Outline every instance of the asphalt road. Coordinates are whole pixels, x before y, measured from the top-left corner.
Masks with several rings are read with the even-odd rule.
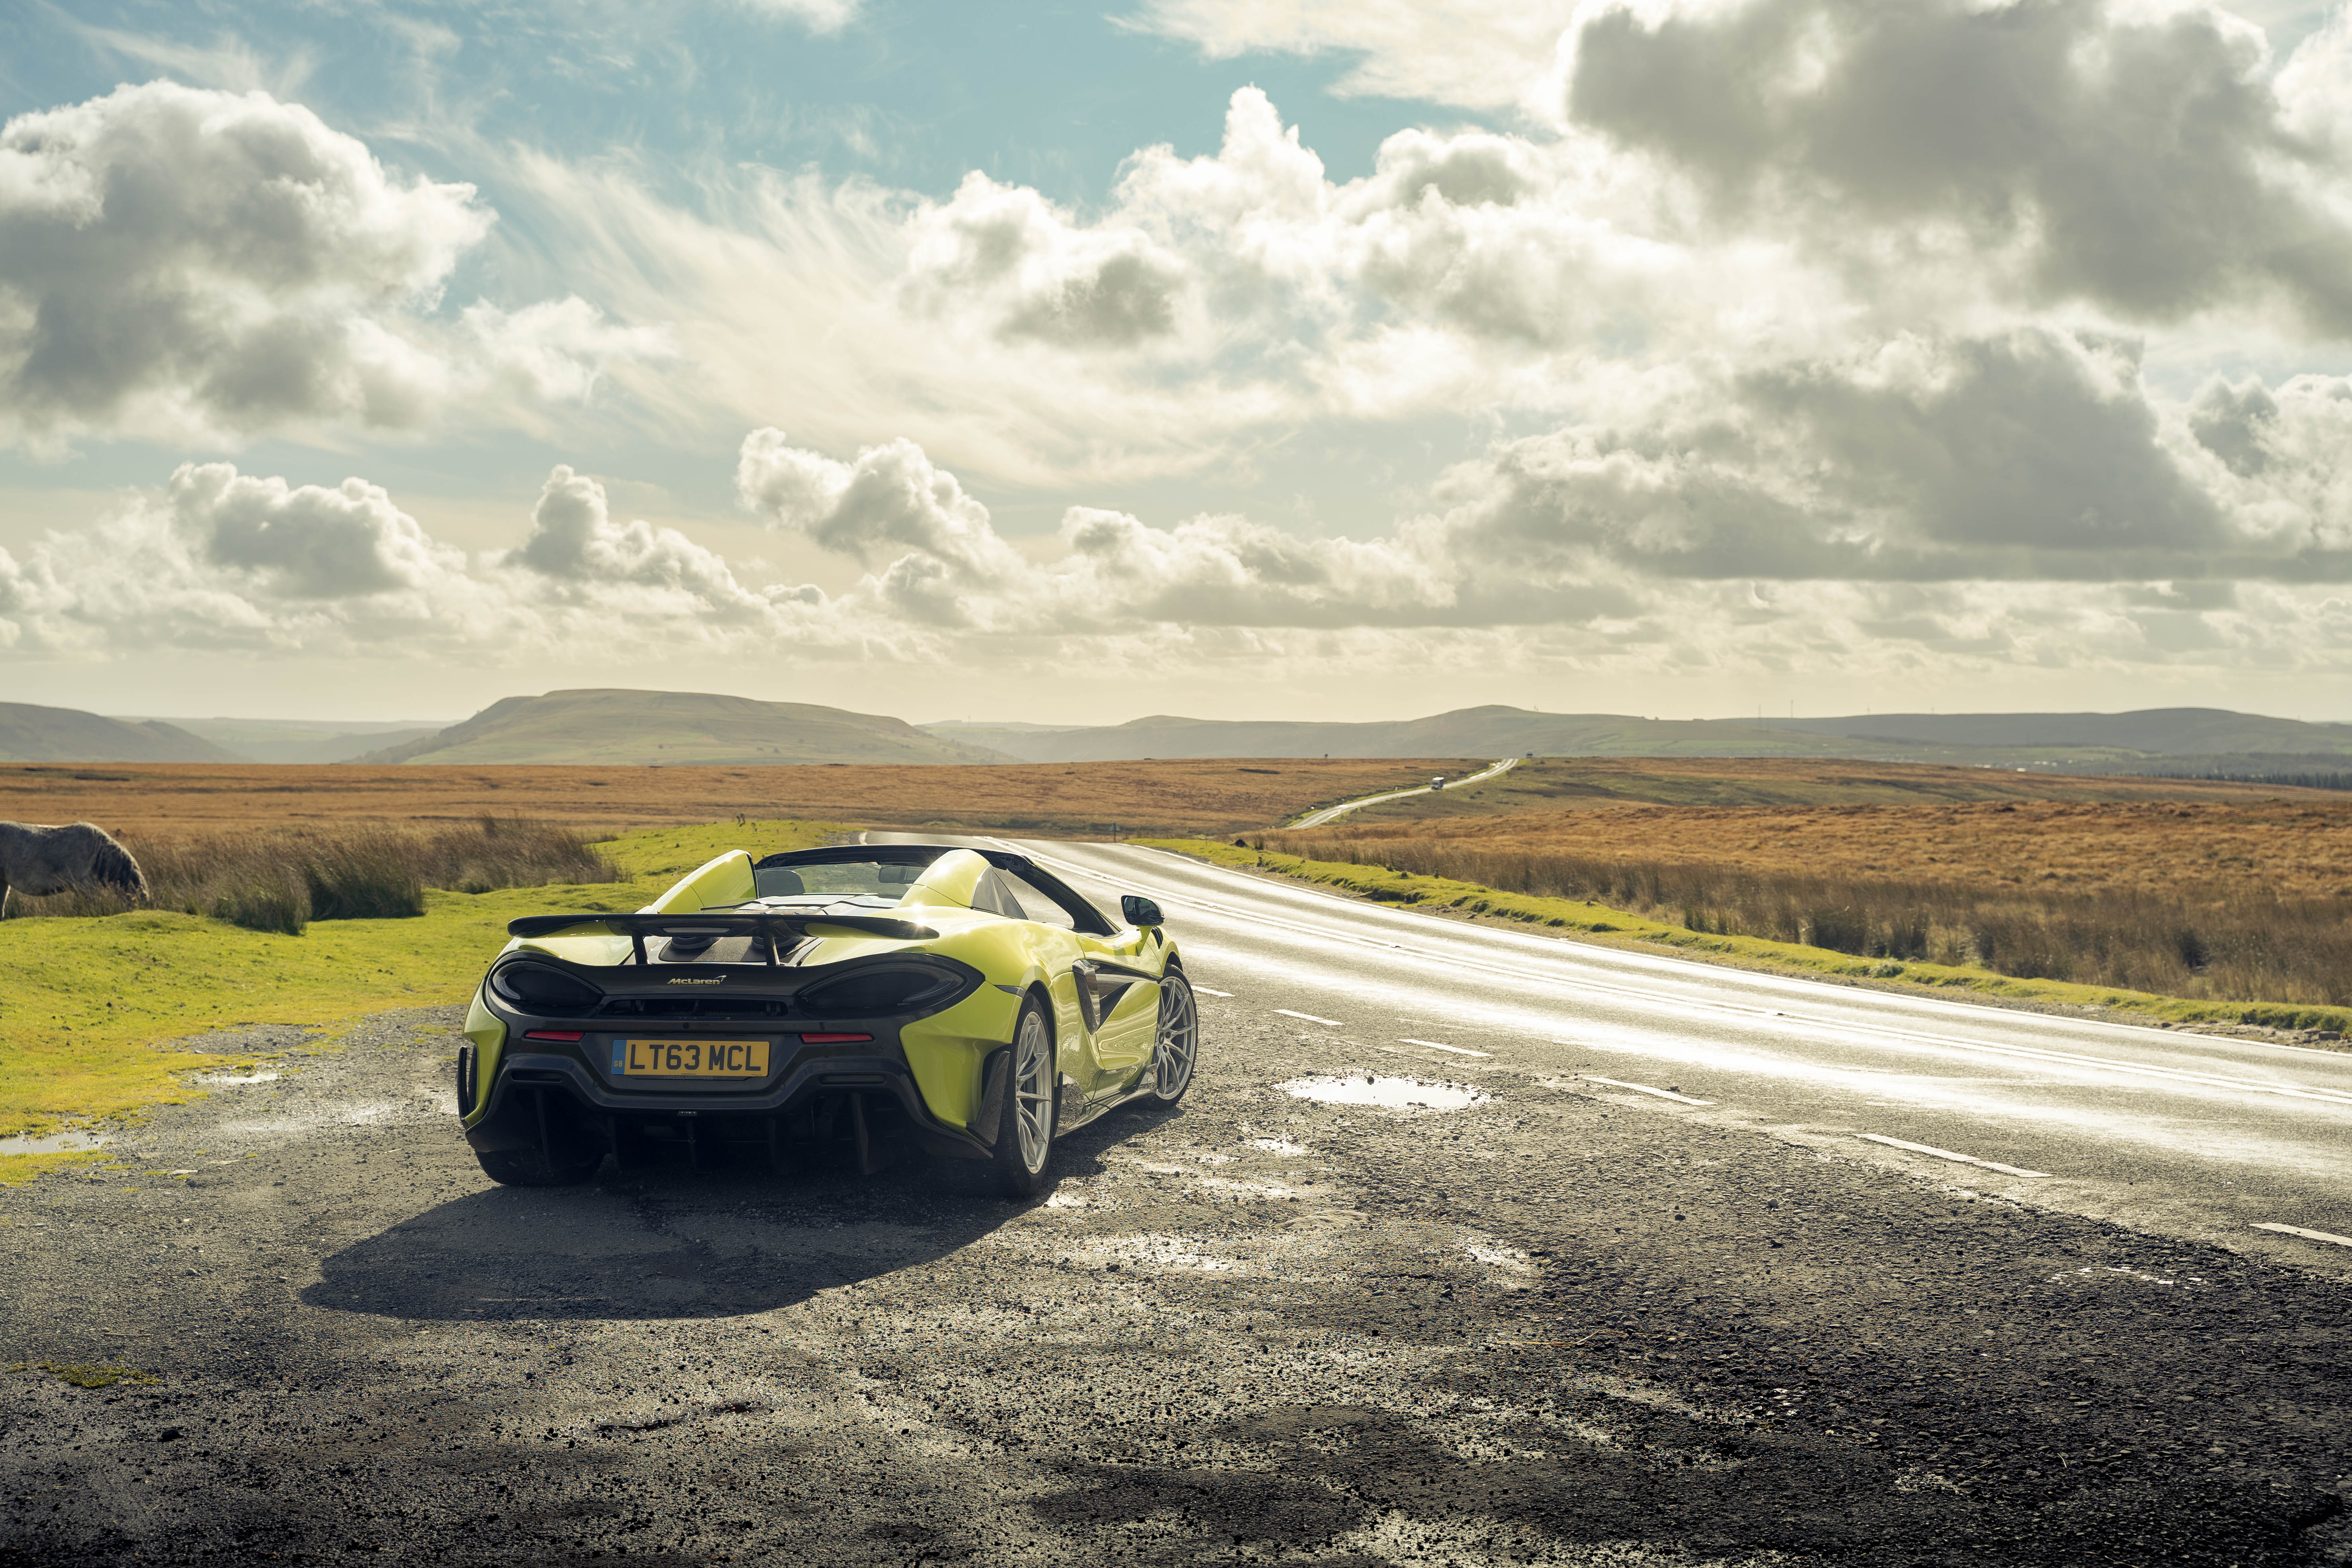
[[[2252,1227],[2277,1225],[2352,1237],[2352,1053],[1986,1005],[1620,951],[1374,904],[1135,847],[1037,842],[1019,845],[1098,894],[1144,890],[1187,927],[1190,948],[1228,980],[1237,1008],[1304,1011],[1440,1067],[1479,1058],[1578,1080],[1627,1103],[1638,1097],[1712,1124],[1740,1127],[2074,1213],[2117,1219],[2160,1234],[2217,1242],[2352,1278],[2352,1248]],[[2037,1173],[2023,1178],[1871,1142],[1887,1138]],[[1608,1079],[1681,1094],[1680,1101],[1595,1081]]]
[[[1370,805],[1434,793],[1432,785],[1384,793],[1347,802],[1314,812],[1290,825],[1297,827],[1308,827],[1325,825],[1345,815]],[[1461,788],[1485,782],[1509,771],[1520,759],[1508,758],[1499,760],[1480,772],[1447,781],[1445,788]]]
[[[949,1172],[636,1173],[552,1193],[492,1187],[453,1127],[454,1008],[382,1016],[332,1047],[288,1029],[238,1039],[278,1065],[122,1132],[106,1169],[1,1192],[0,1373],[0,1563],[888,1563],[1968,1564],[2351,1564],[2348,1307],[2340,1249],[2244,1228],[2247,1213],[2342,1227],[2321,1156],[2337,1102],[2014,1056],[2035,1049],[2318,1093],[2344,1083],[2332,1059],[1737,975],[1350,906],[1112,847],[1040,846],[1041,853],[1145,888],[1164,903],[1206,996],[1202,1077],[1173,1113],[1117,1112],[1067,1140],[1052,1192],[1024,1205],[958,1191]],[[2054,1174],[2013,1178],[1859,1140],[1878,1131]],[[2183,1192],[2226,1168],[2260,1192]]]

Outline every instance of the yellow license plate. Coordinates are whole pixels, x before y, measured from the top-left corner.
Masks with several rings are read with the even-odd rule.
[[[763,1078],[768,1074],[771,1042],[763,1040],[614,1039],[613,1046],[613,1065],[618,1075],[674,1078]]]

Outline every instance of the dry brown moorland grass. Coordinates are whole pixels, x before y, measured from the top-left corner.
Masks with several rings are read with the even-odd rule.
[[[2352,797],[2309,791],[2289,800],[2274,792],[2244,805],[2195,802],[2009,802],[1936,805],[1747,807],[1628,806],[1350,826],[1343,823],[1284,837],[1374,843],[1446,840],[1487,850],[1640,858],[1671,863],[1734,865],[1751,870],[2086,891],[2126,888],[2189,895],[2233,895],[2252,889],[2288,898],[2352,897]]]
[[[1539,811],[1592,811],[1643,804],[1685,807],[1892,805],[1979,802],[2195,802],[2254,805],[2280,797],[2346,802],[2347,795],[2239,783],[2136,776],[2031,773],[1981,767],[1828,759],[1736,758],[1538,758],[1485,784],[1382,804],[1351,815],[1356,823],[1390,823]]]
[[[610,830],[724,821],[734,817],[812,819],[877,826],[1015,831],[1049,837],[1104,833],[1227,833],[1278,822],[1308,808],[1485,765],[1482,760],[1237,760],[1002,765],[691,767],[486,765],[449,766],[132,764],[0,764],[0,819],[42,823],[96,822],[132,845],[258,828],[371,823],[409,828],[499,817]]]
[[[1698,931],[1786,941],[1890,959],[1979,964],[2001,973],[2109,985],[2178,996],[2343,1005],[2352,1002],[2352,801],[2311,791],[2295,799],[2242,805],[2182,803],[2049,803],[1777,808],[1633,807],[1349,826],[1263,836],[1266,849],[1454,879],[1517,892],[1598,901]]]

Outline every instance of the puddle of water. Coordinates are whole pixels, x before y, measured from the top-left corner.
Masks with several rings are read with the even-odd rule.
[[[1489,1099],[1487,1092],[1469,1086],[1399,1077],[1351,1076],[1343,1078],[1314,1077],[1287,1081],[1276,1086],[1294,1097],[1331,1104],[1363,1105],[1400,1109],[1454,1110]]]
[[[197,1084],[216,1087],[241,1086],[274,1081],[281,1076],[278,1071],[258,1071],[248,1074],[215,1073],[201,1073],[194,1076],[193,1081]]]
[[[22,1134],[0,1138],[0,1155],[40,1153],[92,1150],[103,1147],[109,1140],[102,1136],[80,1131],[68,1131],[38,1137]]]

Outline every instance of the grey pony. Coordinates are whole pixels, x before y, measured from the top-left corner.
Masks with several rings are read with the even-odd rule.
[[[133,857],[104,829],[87,822],[56,826],[0,821],[0,919],[5,919],[14,896],[43,897],[68,890],[111,889],[136,901],[146,901],[150,895],[148,884]]]

